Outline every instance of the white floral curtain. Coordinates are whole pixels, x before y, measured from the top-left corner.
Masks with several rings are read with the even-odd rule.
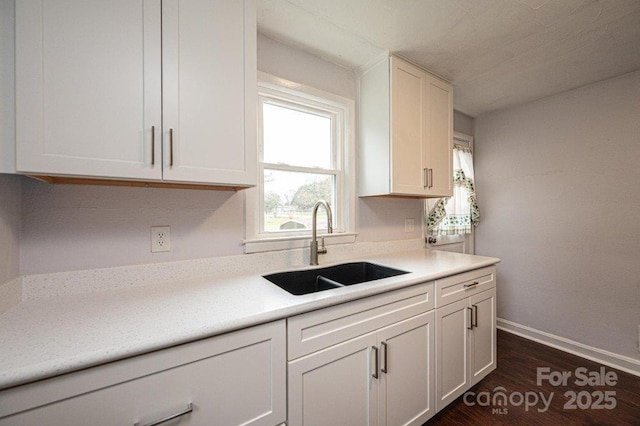
[[[440,198],[432,207],[427,201],[425,211],[429,213],[425,216],[425,225],[429,236],[470,234],[473,227],[477,226],[480,220],[480,215],[477,204],[474,183],[474,174],[471,149],[454,144],[453,154],[454,186],[453,196],[448,198]]]

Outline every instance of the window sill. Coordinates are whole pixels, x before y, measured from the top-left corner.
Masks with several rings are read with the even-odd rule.
[[[309,247],[311,235],[303,235],[301,236],[271,237],[268,238],[243,240],[245,254],[302,248]],[[318,234],[318,238],[325,238],[325,245],[329,246],[332,245],[354,243],[358,233],[348,232],[341,233],[325,234],[327,233]]]

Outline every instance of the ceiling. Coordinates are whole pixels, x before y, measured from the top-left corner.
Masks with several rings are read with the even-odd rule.
[[[258,30],[264,35],[355,70],[387,51],[398,54],[452,82],[454,86],[454,109],[474,117],[486,112],[523,103],[640,69],[640,0],[258,0]]]

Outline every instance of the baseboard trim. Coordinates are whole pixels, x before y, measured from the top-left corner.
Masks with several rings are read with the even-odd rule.
[[[635,359],[603,350],[526,326],[503,319],[497,318],[496,320],[498,329],[514,334],[519,336],[592,361],[597,362],[640,377],[640,360]]]

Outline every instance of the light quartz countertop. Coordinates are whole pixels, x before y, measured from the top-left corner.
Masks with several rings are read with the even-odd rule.
[[[344,262],[363,260],[411,272],[403,275],[351,286],[295,297],[256,274],[173,282],[24,301],[0,316],[0,389],[6,388],[137,355],[330,306],[498,263],[498,258],[467,255],[422,249],[406,252],[373,256],[362,259],[349,259]],[[264,273],[280,272],[272,270]]]

